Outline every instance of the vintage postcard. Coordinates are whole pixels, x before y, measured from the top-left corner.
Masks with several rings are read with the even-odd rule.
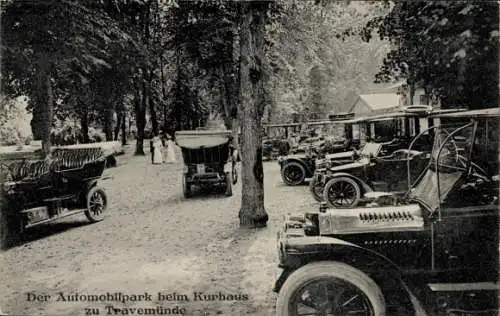
[[[258,316],[490,316],[498,315],[499,237],[499,1],[206,0],[0,0],[0,315],[19,316],[119,315]]]

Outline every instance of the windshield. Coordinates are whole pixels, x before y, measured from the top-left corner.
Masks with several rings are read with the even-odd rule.
[[[360,155],[364,157],[368,157],[373,156],[371,157],[376,157],[380,151],[382,146],[380,143],[374,143],[370,142],[365,144],[360,154]]]
[[[433,149],[431,155],[431,160],[427,169],[417,181],[410,193],[412,198],[422,203],[429,211],[434,212],[450,192],[464,173],[469,164],[468,162],[471,151],[474,146],[474,124],[468,124],[460,127],[440,127],[435,129],[434,142]]]

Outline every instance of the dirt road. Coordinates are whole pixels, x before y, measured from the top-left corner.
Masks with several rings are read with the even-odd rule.
[[[306,187],[287,187],[282,184],[277,162],[266,162],[264,166],[265,175],[266,205],[270,218],[267,228],[256,230],[243,230],[238,227],[238,212],[241,200],[241,183],[234,187],[234,197],[206,196],[183,200],[181,182],[182,164],[151,165],[149,156],[136,158],[129,153],[119,158],[119,167],[107,170],[114,178],[103,183],[109,197],[109,212],[105,221],[89,225],[84,216],[74,217],[30,232],[27,242],[0,254],[0,310],[10,315],[137,315],[141,312],[135,308],[149,308],[157,314],[212,315],[273,315],[276,296],[272,291],[276,261],[276,233],[284,214],[316,206]],[[99,301],[88,301],[95,300],[95,295],[100,295]]]

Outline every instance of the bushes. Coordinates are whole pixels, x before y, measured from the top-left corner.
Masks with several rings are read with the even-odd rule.
[[[33,137],[32,136],[30,122],[33,116],[26,110],[27,102],[26,97],[20,97],[13,99],[0,96],[0,145],[4,146],[15,145],[29,144]]]
[[[56,120],[53,128],[51,132],[52,141],[54,145],[69,145],[79,143],[83,143],[83,137],[81,128],[79,123],[68,119],[63,120]],[[106,138],[104,133],[100,130],[90,126],[88,130],[89,140],[91,143],[96,142],[100,142],[105,141]]]

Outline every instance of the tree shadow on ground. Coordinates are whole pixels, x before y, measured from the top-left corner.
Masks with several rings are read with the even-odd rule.
[[[5,251],[9,249],[22,246],[34,241],[38,240],[62,233],[72,229],[92,224],[87,221],[73,221],[71,222],[62,222],[46,224],[30,228],[26,230],[19,236],[12,236],[6,239],[3,250]]]
[[[188,198],[189,200],[206,199],[208,198],[213,199],[222,199],[231,198],[231,196],[226,196],[225,193],[225,189],[218,188],[215,188],[211,189],[196,189],[192,191],[192,195]]]

